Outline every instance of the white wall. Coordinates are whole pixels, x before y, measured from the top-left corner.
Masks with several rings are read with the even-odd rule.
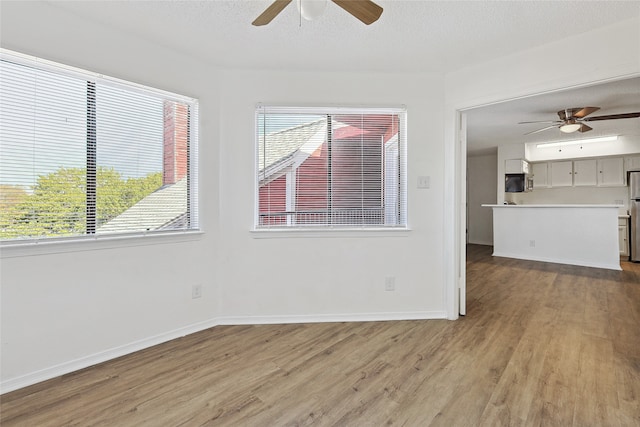
[[[446,94],[448,107],[471,108],[521,97],[626,77],[636,76],[640,74],[640,20],[636,17],[616,24],[573,36],[551,43],[448,73],[446,77]],[[566,46],[589,46],[590,55],[566,55]]]
[[[566,159],[612,156],[620,156],[640,153],[640,137],[633,135],[622,135],[615,141],[610,141],[589,143],[582,145],[570,145],[559,147],[542,147],[538,148],[536,143],[526,143],[527,159],[532,162]]]
[[[232,70],[222,73],[221,78],[225,83],[221,96],[221,166],[220,171],[222,240],[225,245],[222,257],[224,275],[221,312],[228,322],[247,322],[346,319],[373,319],[445,316],[442,256],[443,235],[442,230],[443,167],[442,106],[442,76],[402,74],[298,73]],[[293,238],[290,233],[265,232],[252,233],[254,205],[254,108],[258,102],[279,105],[406,105],[408,112],[409,232],[400,234],[367,232],[335,233],[330,237],[309,233]],[[431,176],[431,189],[418,191],[416,185],[418,174]],[[395,276],[396,292],[385,292],[385,276]]]
[[[201,217],[206,234],[200,236],[132,241],[126,244],[111,242],[41,246],[32,251],[3,249],[0,262],[1,298],[1,376],[3,392],[122,354],[205,327],[218,316],[217,285],[218,200],[217,171],[218,74],[215,69],[194,59],[65,13],[44,3],[20,2],[3,2],[0,26],[2,47],[195,97],[200,98],[200,153],[203,166],[215,165],[201,168]],[[191,300],[192,284],[203,284],[203,298]]]
[[[536,188],[534,191],[526,193],[512,193],[512,200],[518,204],[623,204],[622,213],[626,213],[628,206],[629,192],[628,187],[559,187],[557,188]]]
[[[198,329],[221,323],[235,323],[447,317],[444,299],[443,168],[443,75],[403,74],[294,73],[232,70],[224,71],[100,25],[89,22],[45,4],[22,3],[2,5],[2,47],[200,98],[200,189],[204,235],[124,247],[118,244],[58,245],[53,253],[3,250],[0,267],[2,272],[2,380],[3,392]],[[257,102],[292,105],[407,105],[408,117],[409,233],[335,233],[329,237],[251,234],[254,208],[254,109]],[[419,190],[415,186],[418,175],[430,175],[431,189]],[[204,284],[204,298],[193,301],[190,296],[192,284]],[[395,276],[396,291],[385,292],[385,277]]]
[[[498,158],[497,154],[486,154],[488,155],[473,156],[467,157],[468,221],[467,227],[468,233],[468,242],[474,244],[493,245],[493,220],[491,208],[481,207],[482,204],[497,204],[497,166]]]

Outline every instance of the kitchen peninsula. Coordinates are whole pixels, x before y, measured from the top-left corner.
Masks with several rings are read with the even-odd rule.
[[[600,204],[558,204],[556,205],[481,205],[493,209],[494,250],[493,255],[503,257],[568,264],[617,270],[621,270],[618,237],[618,217],[621,206]]]

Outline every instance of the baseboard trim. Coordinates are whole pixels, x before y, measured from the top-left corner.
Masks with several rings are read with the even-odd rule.
[[[537,256],[522,255],[510,253],[499,252],[494,250],[493,256],[499,257],[512,258],[524,260],[529,260],[533,261],[546,262],[569,265],[574,265],[586,267],[599,268],[613,270],[622,270],[619,262],[610,264],[606,263],[590,262],[582,260],[565,259],[559,258],[535,257]]]
[[[493,246],[493,241],[485,240],[487,241],[471,241],[471,240],[467,243],[470,244],[480,245],[489,246]]]
[[[236,316],[220,317],[220,325],[272,324],[311,323],[348,322],[383,321],[404,320],[424,320],[447,319],[446,311],[421,311],[419,312],[394,312],[372,313],[344,314],[310,315],[268,316]]]
[[[278,316],[229,316],[217,318],[193,324],[171,331],[80,358],[14,378],[0,382],[0,395],[83,369],[175,339],[213,327],[221,325],[235,325],[258,324],[344,322],[382,321],[403,320],[431,320],[447,318],[445,311],[421,311],[419,312],[398,312],[346,314],[308,315]]]
[[[4,394],[22,388],[67,374],[132,353],[206,329],[218,325],[217,318],[183,327],[166,333],[160,334],[107,350],[63,363],[18,377],[6,380],[0,383],[0,394]]]

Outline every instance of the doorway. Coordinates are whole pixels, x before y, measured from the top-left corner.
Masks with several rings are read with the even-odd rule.
[[[455,127],[459,147],[456,160],[456,190],[460,192],[456,197],[459,202],[457,213],[459,218],[456,233],[465,237],[457,240],[459,246],[455,250],[460,270],[466,269],[466,244],[492,245],[493,225],[489,208],[481,208],[479,204],[500,203],[498,182],[499,160],[498,147],[508,144],[529,142],[533,143],[546,142],[568,137],[557,129],[551,129],[524,136],[531,128],[518,122],[552,119],[558,110],[583,106],[601,106],[600,115],[640,111],[640,76],[625,77],[592,82],[579,86],[548,91],[456,110],[457,121],[461,127]],[[640,145],[640,129],[637,125],[637,119],[623,120],[597,121],[593,133],[604,134],[614,132],[627,135]],[[466,289],[466,271],[458,274],[458,289]],[[467,298],[459,298],[460,315],[466,312],[462,304]],[[496,167],[491,171],[491,162]],[[525,155],[524,145],[521,152]]]

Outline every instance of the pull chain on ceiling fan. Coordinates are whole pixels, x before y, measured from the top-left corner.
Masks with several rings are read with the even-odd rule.
[[[625,113],[608,115],[591,117],[586,117],[601,108],[597,107],[577,107],[575,108],[570,108],[558,111],[557,114],[560,120],[550,121],[536,121],[520,122],[517,124],[549,123],[549,126],[523,134],[528,135],[544,131],[549,129],[558,128],[564,133],[572,133],[578,131],[582,133],[594,129],[584,122],[636,118],[640,117],[640,112]]]
[[[330,0],[365,24],[368,25],[378,20],[384,9],[372,1],[368,0]],[[268,24],[293,1],[291,0],[275,0],[265,11],[251,23],[255,26],[262,26]],[[313,19],[321,15],[324,10],[327,0],[296,0],[302,17],[309,20]]]

